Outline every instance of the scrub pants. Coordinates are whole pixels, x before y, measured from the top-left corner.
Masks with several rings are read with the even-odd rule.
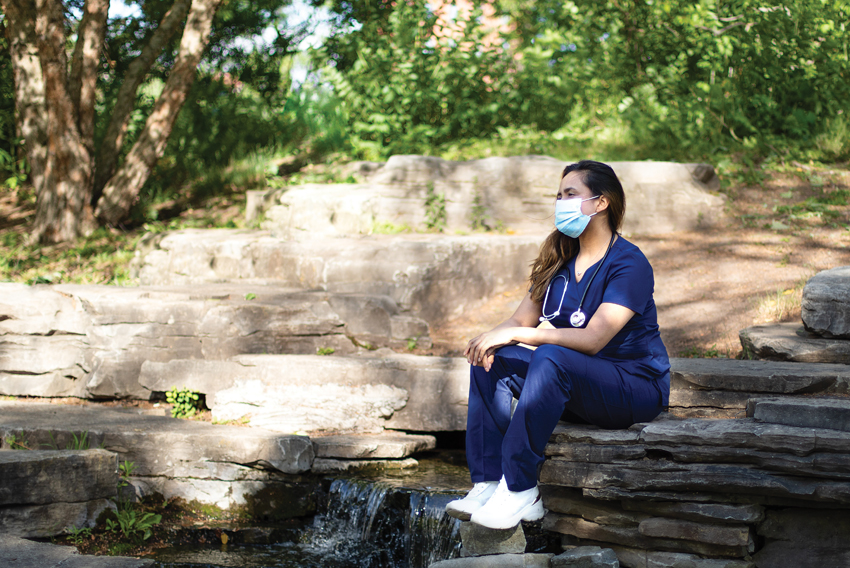
[[[662,410],[660,389],[656,381],[630,375],[611,362],[556,345],[543,345],[534,350],[518,346],[507,346],[497,350],[489,373],[479,366],[471,366],[471,375],[466,438],[466,451],[472,482],[497,481],[504,475],[510,491],[523,491],[536,486],[538,466],[544,461],[544,449],[559,420],[591,424],[610,429],[626,428],[635,423],[653,420]],[[519,400],[511,419],[511,404],[514,397]]]

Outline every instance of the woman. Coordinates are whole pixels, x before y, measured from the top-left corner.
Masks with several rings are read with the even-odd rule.
[[[559,187],[555,209],[555,230],[548,236],[532,266],[530,290],[510,319],[471,340],[464,351],[471,368],[471,374],[466,441],[467,458],[474,487],[466,497],[447,504],[448,514],[494,529],[509,529],[523,520],[538,520],[545,514],[537,487],[537,472],[544,459],[544,449],[559,419],[609,428],[623,428],[655,418],[669,402],[669,360],[658,330],[651,265],[637,247],[618,235],[625,211],[625,195],[611,166],[590,160],[566,166]],[[547,320],[554,328],[537,326]],[[516,344],[538,346],[535,351]],[[518,399],[512,416],[513,397]]]

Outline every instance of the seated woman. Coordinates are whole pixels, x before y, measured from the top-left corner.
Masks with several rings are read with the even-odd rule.
[[[640,249],[617,234],[625,213],[625,198],[622,186],[611,166],[593,161],[582,161],[564,168],[555,206],[555,230],[546,238],[532,267],[529,292],[510,319],[471,340],[464,351],[471,367],[466,445],[467,459],[474,487],[466,497],[447,504],[447,513],[492,529],[509,529],[523,520],[539,520],[545,513],[537,486],[538,469],[544,459],[544,449],[559,420],[617,429],[654,419],[668,403],[670,378],[668,355],[660,337],[653,294],[654,282],[652,268]],[[546,320],[555,328],[537,327]],[[533,350],[516,344],[539,346]],[[513,398],[518,399],[512,416]]]

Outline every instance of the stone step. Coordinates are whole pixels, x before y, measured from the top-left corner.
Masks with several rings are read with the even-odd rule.
[[[741,330],[739,334],[741,343],[746,354],[753,358],[778,361],[793,361],[798,362],[850,364],[850,339],[828,339],[809,332],[801,324],[793,322],[752,326]]]
[[[312,234],[344,234],[371,233],[377,224],[389,223],[424,228],[428,191],[444,196],[447,231],[470,231],[475,218],[492,227],[504,226],[517,230],[537,233],[550,231],[553,200],[566,162],[545,156],[497,157],[458,162],[427,156],[391,156],[387,163],[359,162],[346,166],[340,177],[350,174],[359,180],[359,184],[313,185],[294,187],[249,195],[246,214],[253,218],[265,209],[266,225],[286,236],[308,231]],[[720,187],[713,166],[706,164],[682,164],[667,162],[612,162],[612,167],[622,182],[629,206],[623,230],[631,234],[655,234],[697,229],[721,217],[724,197],[709,192]]]
[[[759,398],[750,400],[747,411],[748,416],[752,417],[761,422],[805,428],[813,428],[835,430],[850,432],[850,399],[844,398],[804,398],[800,399],[778,398]]]
[[[35,542],[7,534],[0,534],[0,565],[4,568],[146,568],[154,565],[154,560],[114,556],[88,556],[80,555],[74,547]]]
[[[379,432],[385,428],[424,432],[465,430],[470,368],[465,359],[398,354],[388,350],[360,356],[256,355],[242,355],[223,361],[176,360],[164,363],[146,362],[142,367],[140,382],[149,391],[165,391],[176,385],[203,393],[215,419],[237,420],[250,415],[250,424],[286,432]]]
[[[312,485],[291,476],[310,472],[314,457],[314,448],[309,438],[282,434],[256,428],[219,425],[160,416],[140,415],[92,405],[78,406],[0,401],[0,440],[26,439],[33,448],[52,444],[64,448],[74,437],[86,433],[91,446],[117,453],[119,462],[132,464],[132,482],[138,494],[161,493],[166,499],[177,497],[224,508],[249,508],[258,515],[272,514],[267,509],[276,507],[278,517],[300,516],[311,513]],[[263,499],[253,499],[254,495],[262,495]]]
[[[82,451],[66,450],[6,450],[0,452],[0,525],[6,535],[21,537],[50,537],[66,532],[66,527],[93,527],[99,515],[111,505],[109,499],[117,494],[118,466],[116,453],[98,449]],[[16,441],[34,448],[25,434],[16,437]],[[9,446],[9,439],[4,441],[0,443]]]
[[[415,435],[392,432],[385,432],[377,435],[340,435],[316,436],[311,438],[313,443],[316,458],[330,458],[351,460],[374,459],[399,459],[406,458],[416,453],[436,449],[436,437],[428,435]]]
[[[402,312],[390,297],[379,295],[314,292],[239,283],[160,287],[153,286],[131,287],[70,285],[47,286],[4,283],[0,285],[0,394],[23,396],[71,396],[97,398],[145,398],[150,394],[138,384],[139,369],[144,361],[168,361],[172,359],[223,359],[243,353],[316,353],[320,348],[342,353],[356,353],[358,345],[403,347],[412,339],[424,347],[431,345],[426,322]]]
[[[845,393],[850,387],[850,366],[839,364],[723,359],[705,359],[671,358],[671,384],[670,407],[672,412],[687,417],[701,416],[723,418],[744,417],[749,399],[767,394],[780,394],[795,395],[819,393]]]
[[[451,236],[436,234],[376,235],[356,238],[333,238],[305,233],[296,240],[282,240],[262,231],[216,229],[212,230],[187,230],[158,234],[140,243],[134,269],[143,285],[184,285],[204,283],[242,281],[311,290],[321,289],[332,293],[386,295],[393,299],[402,311],[421,318],[434,325],[495,294],[515,288],[527,282],[529,265],[537,255],[542,236],[485,235]]]

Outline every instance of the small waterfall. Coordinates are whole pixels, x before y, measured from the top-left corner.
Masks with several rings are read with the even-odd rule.
[[[407,546],[407,554],[408,568],[426,568],[436,561],[457,557],[460,555],[461,544],[459,532],[460,528],[460,521],[447,515],[445,511],[445,505],[458,496],[432,493],[410,492],[410,505],[407,528],[408,537]]]
[[[312,552],[334,557],[340,567],[354,566],[368,568],[426,568],[433,562],[458,556],[460,551],[459,522],[444,513],[445,504],[455,496],[395,487],[387,483],[353,479],[338,479],[333,481],[330,487],[326,512],[315,518],[312,530],[306,535],[302,545],[310,548]]]

